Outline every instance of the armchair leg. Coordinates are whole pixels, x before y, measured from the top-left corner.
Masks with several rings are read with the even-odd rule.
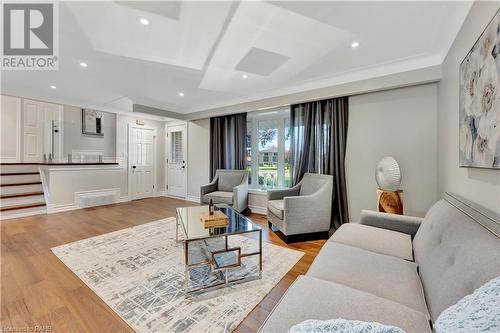
[[[273,226],[271,222],[269,221],[268,220],[268,225],[269,229],[273,230],[272,229],[272,225]]]

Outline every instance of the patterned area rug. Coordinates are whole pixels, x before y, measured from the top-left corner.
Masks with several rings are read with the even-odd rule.
[[[53,248],[51,251],[137,332],[228,332],[234,330],[238,325],[296,263],[304,254],[300,252],[263,242],[263,270],[261,279],[227,287],[186,298],[184,291],[184,268],[182,243],[175,243],[175,218],[169,218],[106,234]],[[229,246],[239,244],[244,252],[259,245],[256,240],[242,236],[230,236]],[[257,257],[247,257],[243,265],[247,267],[255,267]]]

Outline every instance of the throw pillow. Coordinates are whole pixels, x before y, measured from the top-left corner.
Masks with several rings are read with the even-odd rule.
[[[340,318],[336,319],[321,321],[323,320],[307,320],[292,327],[290,329],[287,333],[333,333],[331,332],[340,333],[405,333],[403,330],[397,327],[384,325],[376,322],[367,322],[356,320],[348,320]]]
[[[436,333],[452,332],[457,333],[490,332],[500,332],[500,275],[476,290],[471,294],[466,296],[459,301],[442,312],[434,324],[434,329]]]

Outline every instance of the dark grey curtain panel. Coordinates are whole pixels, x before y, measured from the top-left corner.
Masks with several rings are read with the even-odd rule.
[[[247,120],[246,113],[237,114],[210,118],[210,176],[213,180],[217,169],[246,169],[246,148]]]
[[[292,130],[291,137],[292,183],[297,184],[306,172],[333,175],[334,181],[332,212],[332,228],[337,228],[342,224],[348,222],[348,211],[345,166],[346,147],[348,124],[348,97],[342,97],[291,105],[291,118],[290,122]]]

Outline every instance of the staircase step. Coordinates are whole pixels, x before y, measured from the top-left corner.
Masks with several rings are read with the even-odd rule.
[[[34,196],[38,195],[42,195],[44,194],[43,191],[34,191],[32,192],[17,193],[7,194],[2,194],[0,195],[0,199],[14,198],[19,197]]]
[[[21,209],[17,209],[5,211],[0,211],[0,220],[4,220],[29,216],[37,215],[46,214],[47,210],[45,206],[40,206],[38,207],[34,207]]]
[[[0,184],[10,184],[27,183],[40,181],[40,175],[37,173],[27,173],[29,174],[17,175],[13,175],[3,176],[5,175],[0,176]]]
[[[6,187],[17,186],[34,185],[41,185],[41,182],[39,181],[37,182],[30,182],[22,183],[6,184],[0,184],[0,187]]]
[[[21,194],[35,192],[43,192],[42,186],[39,182],[38,184],[27,185],[9,186],[4,186],[0,187],[0,192],[2,196],[4,195],[8,195]]]
[[[34,172],[38,172],[40,167],[40,165],[34,164],[0,164],[0,173],[15,173]]]
[[[19,205],[9,206],[4,207],[0,207],[0,211],[4,211],[19,210],[37,207],[47,206],[45,202],[37,202],[35,203],[23,204]]]
[[[0,201],[0,208],[21,205],[32,204],[36,204],[42,202],[44,202],[45,199],[43,194],[37,194],[39,195],[25,196],[17,197],[5,198],[1,198]]]

